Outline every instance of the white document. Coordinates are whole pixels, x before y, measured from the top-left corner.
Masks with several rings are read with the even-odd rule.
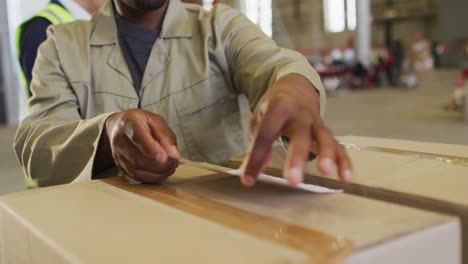
[[[293,187],[289,185],[288,181],[286,179],[272,176],[262,173],[258,176],[258,181],[267,183],[272,184],[284,186],[292,188],[295,188],[315,193],[323,194],[327,194],[342,193],[343,191],[344,190],[336,189],[332,189],[320,186],[310,184],[300,183],[297,187]],[[237,170],[227,171],[226,173],[233,175],[239,176],[239,178],[241,174],[241,170]]]

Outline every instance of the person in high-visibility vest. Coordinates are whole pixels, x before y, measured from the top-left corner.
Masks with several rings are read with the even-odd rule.
[[[32,77],[32,71],[37,54],[37,50],[41,43],[45,41],[47,37],[46,32],[48,26],[72,22],[76,19],[89,20],[92,13],[96,12],[105,1],[106,0],[52,0],[49,4],[31,18],[20,25],[17,31],[17,43],[18,55],[21,68],[21,79],[26,90],[27,97],[32,96],[29,87]]]
[[[21,81],[26,92],[26,97],[29,98],[32,94],[29,88],[32,77],[32,71],[37,54],[38,49],[41,43],[45,41],[47,37],[46,31],[49,26],[59,24],[72,22],[76,19],[89,20],[91,14],[98,10],[105,0],[60,0],[53,0],[34,16],[20,25],[17,31],[17,49],[20,66]],[[37,186],[29,178],[25,176],[26,183],[28,187],[33,188]]]

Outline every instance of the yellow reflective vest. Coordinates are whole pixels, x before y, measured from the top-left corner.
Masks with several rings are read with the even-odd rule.
[[[31,21],[32,19],[37,18],[43,18],[49,21],[53,25],[57,25],[59,24],[73,22],[75,19],[66,9],[59,5],[54,3],[50,3],[30,19],[24,22],[18,27],[16,36],[17,40],[17,48],[18,58],[20,58],[21,52],[20,47],[23,30],[24,25]],[[29,97],[28,86],[25,74],[21,66],[20,67],[20,75],[22,84],[26,91],[26,96]],[[32,179],[25,175],[25,180],[28,187],[32,188],[36,188],[37,186]]]

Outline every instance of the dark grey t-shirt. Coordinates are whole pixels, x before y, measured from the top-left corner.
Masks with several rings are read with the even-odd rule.
[[[150,54],[155,41],[160,36],[160,32],[148,29],[131,23],[126,21],[116,13],[119,42],[122,52],[130,71],[137,94],[139,94],[141,87],[141,83]]]

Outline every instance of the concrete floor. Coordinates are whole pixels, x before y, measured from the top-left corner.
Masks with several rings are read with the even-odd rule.
[[[454,88],[455,76],[457,71],[453,70],[437,71],[431,81],[427,81],[415,89],[389,88],[370,90],[361,90],[349,92],[338,92],[335,96],[330,96],[327,103],[326,122],[336,135],[354,135],[401,139],[468,145],[468,123],[463,122],[463,113],[443,110],[442,105],[447,102]]]
[[[447,112],[442,109],[442,104],[446,102],[453,89],[456,70],[436,72],[431,82],[427,82],[418,88],[409,90],[388,88],[371,90],[343,91],[329,97],[328,102],[326,118],[327,123],[337,136],[346,135],[356,135],[426,141],[468,145],[468,123],[464,123],[462,114],[457,112]],[[0,127],[0,195],[25,190],[22,172],[15,157],[11,146],[15,131],[15,127]]]
[[[10,193],[21,191],[26,189],[21,168],[20,167],[12,148],[13,140],[16,129],[15,127],[0,127],[0,192],[0,196],[5,194]]]

